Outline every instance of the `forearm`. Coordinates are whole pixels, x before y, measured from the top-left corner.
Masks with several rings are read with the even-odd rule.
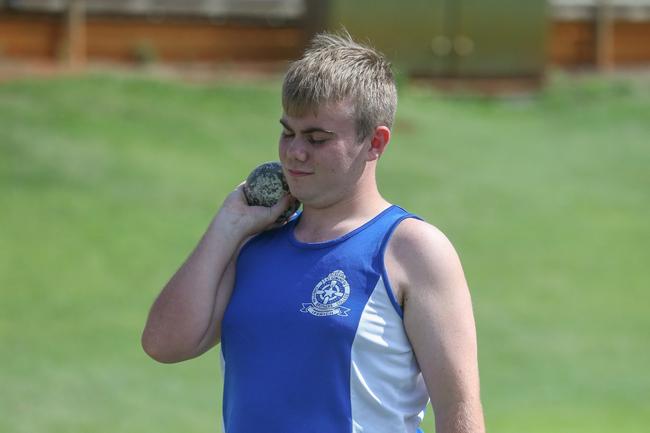
[[[162,361],[188,358],[196,350],[210,324],[219,283],[227,267],[243,238],[236,235],[224,225],[214,219],[189,257],[177,271],[163,289],[152,306],[142,338],[143,347],[153,357]]]
[[[289,206],[292,198],[287,194],[271,208],[248,205],[243,192],[243,182],[234,191],[229,194],[200,241],[190,256],[165,286],[151,308],[145,329],[142,336],[142,346],[151,357],[161,362],[177,362],[197,356],[218,340],[220,333],[220,323],[234,283],[234,263],[241,244],[250,236],[272,227],[278,218]]]
[[[482,406],[480,401],[468,401],[466,402],[458,402],[450,405],[443,410],[439,410],[435,412],[436,433],[485,433],[485,427]]]

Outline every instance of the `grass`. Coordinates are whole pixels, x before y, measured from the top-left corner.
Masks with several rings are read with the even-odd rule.
[[[225,196],[257,162],[274,159],[280,112],[279,81],[193,85],[129,76],[101,75],[8,83],[0,88],[0,431],[13,433],[52,432],[219,432],[221,383],[216,349],[195,360],[173,366],[157,364],[140,351],[139,337],[150,305],[162,286],[191,251]],[[403,86],[393,140],[379,167],[379,183],[386,197],[421,215],[447,233],[459,252],[473,296],[478,331],[483,401],[488,429],[495,432],[566,433],[643,432],[650,421],[650,366],[648,273],[650,233],[650,143],[650,81],[555,76],[547,88],[535,97],[496,99],[442,96],[426,88]],[[434,432],[431,412],[422,426],[427,433]]]

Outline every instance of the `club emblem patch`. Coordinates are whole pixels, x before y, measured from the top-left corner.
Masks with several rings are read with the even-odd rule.
[[[329,316],[333,315],[346,316],[350,309],[342,306],[350,296],[350,286],[343,271],[337,270],[330,274],[316,285],[312,293],[311,303],[303,303],[300,312],[310,313],[315,316]]]

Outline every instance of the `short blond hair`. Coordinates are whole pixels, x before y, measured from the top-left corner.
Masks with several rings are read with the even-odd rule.
[[[292,63],[285,77],[282,90],[282,102],[284,111],[289,115],[299,117],[310,111],[316,113],[320,107],[328,103],[334,103],[349,99],[354,105],[357,138],[360,143],[372,133],[377,126],[386,126],[391,129],[394,120],[397,103],[397,91],[391,66],[383,54],[374,49],[356,42],[352,38],[346,31],[340,34],[322,33],[315,36],[301,58]]]

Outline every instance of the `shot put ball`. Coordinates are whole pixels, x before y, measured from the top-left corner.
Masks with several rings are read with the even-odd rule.
[[[243,188],[244,194],[248,204],[252,206],[259,206],[272,207],[282,198],[285,193],[289,192],[289,188],[283,173],[281,164],[276,161],[264,163],[256,167],[249,175]],[[285,222],[298,208],[301,204],[297,202],[284,212],[276,222]]]

